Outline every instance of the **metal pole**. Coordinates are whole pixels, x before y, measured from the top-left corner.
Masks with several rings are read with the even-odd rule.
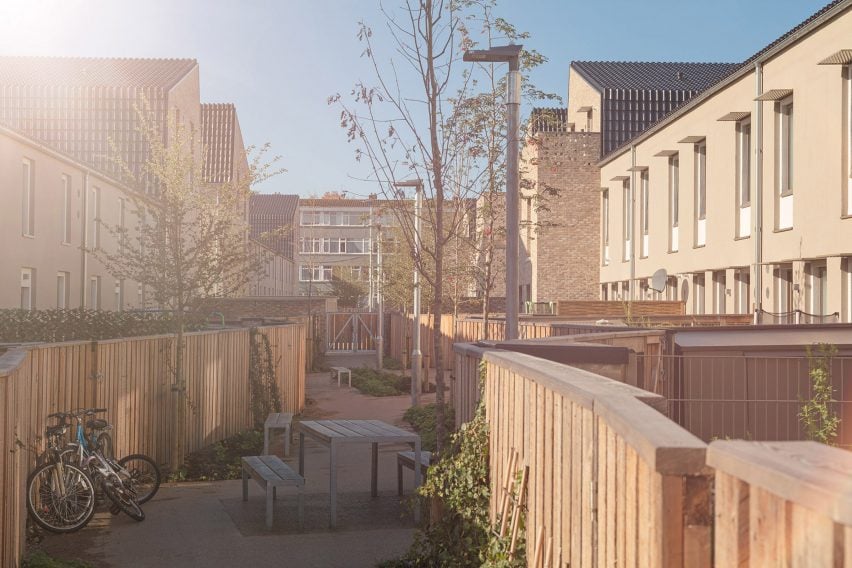
[[[418,183],[416,190],[414,221],[414,249],[415,257],[414,280],[414,305],[413,340],[411,362],[411,398],[412,406],[416,406],[419,402],[422,362],[422,353],[420,347],[420,326],[421,298],[420,275],[416,264],[421,255],[421,221],[422,199],[422,183]]]
[[[518,339],[519,283],[518,271],[519,253],[519,127],[519,117],[521,90],[521,79],[518,57],[509,60],[509,69],[507,85],[507,119],[508,123],[507,142],[506,229],[507,233],[506,250],[506,317],[505,340]]]
[[[377,334],[375,340],[377,355],[377,369],[383,369],[383,358],[384,354],[383,347],[383,269],[382,246],[382,238],[381,227],[377,227],[377,265],[378,269],[377,284],[377,305],[378,311]]]

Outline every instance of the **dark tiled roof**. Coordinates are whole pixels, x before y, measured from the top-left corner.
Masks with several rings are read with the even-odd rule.
[[[730,73],[742,64],[738,63],[653,62],[592,61],[574,61],[570,65],[599,90],[608,89],[657,90],[674,91],[679,90],[688,91],[702,91]]]
[[[530,129],[533,134],[540,132],[554,132],[556,133],[568,131],[567,108],[537,108],[533,109],[530,118]]]
[[[0,84],[13,85],[111,86],[154,86],[169,89],[198,64],[194,59],[95,58],[77,57],[37,57],[3,56],[0,59]]]
[[[235,145],[235,134],[237,126],[236,110],[234,104],[227,103],[223,104],[201,104],[201,131],[202,141],[205,151],[205,156],[203,176],[205,180],[215,183],[229,183],[233,174]]]
[[[294,235],[296,228],[296,213],[299,203],[299,195],[269,194],[252,194],[249,204],[250,237],[292,260],[294,252]]]

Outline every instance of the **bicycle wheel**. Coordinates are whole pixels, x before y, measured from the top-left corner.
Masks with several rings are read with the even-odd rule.
[[[136,521],[143,521],[145,518],[145,514],[128,489],[118,484],[113,480],[106,480],[104,483],[104,490],[106,494],[120,510]]]
[[[150,500],[158,491],[161,481],[161,475],[158,467],[154,461],[149,457],[141,454],[134,454],[118,459],[118,464],[125,470],[117,472],[125,483],[135,493],[137,503],[142,504]],[[129,479],[124,478],[129,475]]]
[[[114,459],[113,444],[110,434],[106,432],[101,432],[96,439],[96,450],[100,452],[106,459]]]
[[[95,494],[94,485],[88,474],[76,466],[62,463],[48,463],[39,467],[30,474],[27,485],[27,509],[33,520],[44,529],[57,533],[68,533],[81,529],[91,520],[95,509]]]

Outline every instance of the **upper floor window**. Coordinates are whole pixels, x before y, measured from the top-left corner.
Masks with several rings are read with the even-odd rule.
[[[640,190],[641,194],[640,213],[641,232],[642,236],[641,245],[641,257],[647,257],[649,253],[649,244],[648,240],[649,232],[649,174],[647,169],[641,172],[640,177]]]
[[[633,230],[632,205],[632,193],[629,179],[625,179],[622,186],[623,202],[623,241],[624,245],[623,256],[624,261],[629,261],[631,257],[632,234]]]
[[[846,67],[846,115],[847,119],[846,130],[846,174],[847,179],[845,201],[845,215],[852,216],[852,64]]]
[[[63,206],[61,222],[62,240],[62,244],[70,244],[71,240],[71,229],[73,222],[73,198],[71,177],[67,175],[62,175],[62,200]]]
[[[370,215],[365,212],[337,211],[301,211],[300,224],[303,226],[368,226],[370,223]]]
[[[26,236],[34,236],[35,216],[35,196],[34,173],[34,164],[32,160],[24,159],[22,163],[22,234]]]
[[[333,278],[333,270],[332,266],[325,266],[321,265],[315,266],[305,265],[301,265],[299,274],[301,282],[330,282]]]
[[[100,224],[101,202],[101,190],[97,187],[93,187],[90,192],[89,215],[89,241],[88,245],[90,249],[97,249],[100,245]]]
[[[750,119],[743,119],[737,123],[737,174],[736,178],[737,186],[738,206],[747,208],[750,204],[750,168],[751,146],[751,124]]]
[[[695,206],[695,246],[700,247],[706,245],[706,207],[707,185],[707,170],[706,163],[707,151],[706,140],[702,140],[694,145],[694,184]]]
[[[788,99],[779,103],[778,108],[778,120],[779,130],[778,141],[779,145],[778,150],[778,166],[779,192],[782,196],[792,194],[793,190],[793,105],[792,99]]]
[[[669,158],[668,171],[669,169],[669,206],[670,242],[669,251],[676,252],[679,248],[679,174],[679,155],[674,155]]]
[[[602,240],[604,248],[603,253],[603,264],[605,265],[609,264],[609,190],[605,189],[602,193]]]

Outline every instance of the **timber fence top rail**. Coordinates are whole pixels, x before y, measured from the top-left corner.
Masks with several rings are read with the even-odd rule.
[[[640,337],[665,336],[668,330],[662,329],[646,329],[628,328],[623,330],[602,332],[587,334],[576,334],[568,337],[576,341],[589,341],[612,338],[629,338]]]
[[[661,411],[666,405],[663,397],[636,387],[583,370],[520,353],[500,351],[490,351],[483,356],[486,361],[523,376],[591,410],[606,421],[608,426],[628,443],[657,472],[670,475],[699,474],[705,471],[705,457],[707,446],[704,442],[663,415]]]
[[[708,465],[724,473],[830,518],[835,522],[852,527],[852,452],[813,442],[794,441],[784,442],[760,442],[736,440],[732,441],[715,441],[710,444],[707,454]]]
[[[454,343],[453,348],[454,352],[460,354],[465,354],[480,357],[488,352],[497,350],[495,347],[478,345],[474,343]]]

